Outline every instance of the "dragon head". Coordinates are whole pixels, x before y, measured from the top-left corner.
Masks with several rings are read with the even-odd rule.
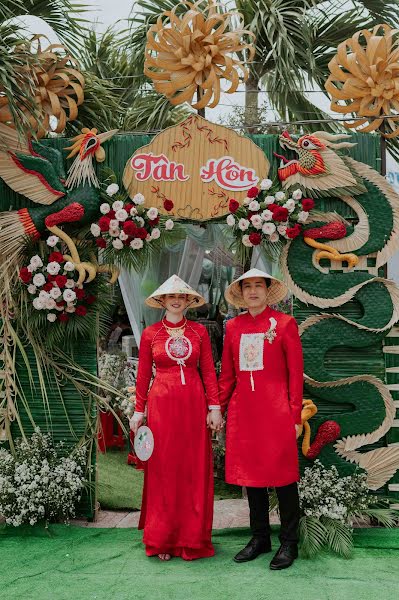
[[[340,140],[350,138],[345,134],[332,135],[324,131],[303,135],[296,141],[290,136],[288,132],[284,131],[279,138],[280,145],[283,149],[293,151],[297,157],[291,160],[282,155],[275,153],[275,156],[281,159],[278,175],[284,189],[299,185],[314,196],[335,195],[361,193],[365,191],[351,170],[347,162],[333,150],[344,148],[350,148],[356,144]]]

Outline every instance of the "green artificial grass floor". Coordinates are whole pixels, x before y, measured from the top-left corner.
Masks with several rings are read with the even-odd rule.
[[[105,454],[98,453],[98,500],[103,510],[138,510],[141,506],[141,498],[143,482],[143,471],[137,471],[134,467],[127,464],[127,452],[108,450]],[[215,499],[238,498],[242,498],[242,491],[241,487],[230,485],[218,479],[215,479]]]
[[[355,531],[355,546],[354,557],[348,560],[325,554],[313,560],[298,560],[287,571],[273,572],[267,569],[271,554],[261,556],[253,562],[242,564],[233,563],[232,557],[248,540],[248,531],[241,529],[221,530],[214,533],[216,557],[189,562],[176,558],[167,563],[145,556],[139,531],[128,529],[101,529],[54,525],[47,531],[39,528],[0,528],[0,600],[188,600],[278,600],[396,600],[399,596],[399,529],[363,529]],[[274,531],[274,548],[279,545]]]

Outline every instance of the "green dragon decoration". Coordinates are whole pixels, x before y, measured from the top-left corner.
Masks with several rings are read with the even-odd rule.
[[[322,462],[326,464],[336,464],[342,472],[348,472],[356,466],[366,470],[369,489],[376,490],[389,482],[399,468],[399,445],[383,446],[383,439],[394,423],[396,407],[388,387],[377,377],[367,374],[335,379],[326,367],[326,357],[331,349],[339,347],[365,348],[383,340],[398,319],[399,311],[399,290],[393,282],[379,276],[378,271],[399,248],[399,197],[383,177],[370,167],[335,151],[353,145],[346,141],[347,135],[334,135],[324,132],[304,135],[296,141],[285,131],[279,139],[283,151],[289,151],[295,157],[290,160],[284,155],[276,154],[281,160],[278,176],[284,189],[288,190],[300,187],[304,194],[316,198],[335,199],[349,206],[356,215],[353,224],[349,224],[337,213],[318,212],[306,225],[303,235],[289,242],[282,251],[281,264],[283,276],[293,294],[302,302],[315,307],[315,312],[301,323],[300,330],[305,359],[305,391],[317,401],[330,405],[336,428],[332,440],[321,424],[313,442],[318,448]],[[346,308],[351,301],[358,307],[354,317]],[[322,266],[321,258],[331,258],[331,267]],[[369,267],[367,260],[374,257],[375,267]],[[369,445],[378,443],[378,447],[369,449]]]

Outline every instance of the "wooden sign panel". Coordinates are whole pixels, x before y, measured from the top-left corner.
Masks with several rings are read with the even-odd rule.
[[[235,199],[241,203],[247,195],[249,189],[259,184],[261,180],[267,177],[269,170],[269,163],[262,150],[250,140],[223,126],[212,123],[197,115],[191,115],[185,121],[158,134],[151,143],[135,151],[125,166],[123,183],[131,198],[140,193],[145,197],[145,207],[155,206],[163,214],[177,218],[203,221],[220,217],[228,213],[229,199]],[[173,202],[173,208],[168,211],[163,207],[172,205],[168,200]]]

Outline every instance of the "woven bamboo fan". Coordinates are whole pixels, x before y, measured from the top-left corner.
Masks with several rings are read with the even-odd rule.
[[[354,114],[360,118],[351,123],[344,123],[345,127],[368,133],[380,128],[383,136],[387,138],[392,138],[399,135],[399,30],[395,30],[386,24],[375,26],[372,31],[364,30],[358,32],[349,39],[339,45],[337,54],[328,65],[331,73],[324,87],[332,97],[331,110],[343,114]]]
[[[241,60],[237,59],[236,54],[246,52],[246,62],[252,61],[255,53],[254,47],[247,40],[253,41],[254,34],[242,28],[242,14],[235,12],[218,12],[219,3],[199,1],[194,3],[190,2],[181,2],[171,11],[165,11],[147,33],[144,72],[153,82],[156,90],[167,97],[174,106],[188,101],[195,109],[201,109],[207,106],[211,108],[216,106],[220,99],[221,90],[220,81],[225,78],[231,85],[225,92],[230,94],[235,92],[240,82],[239,71],[244,81],[248,78],[248,71]],[[175,14],[182,5],[187,7],[187,11],[180,15]],[[193,95],[198,92],[198,101],[193,102]]]

